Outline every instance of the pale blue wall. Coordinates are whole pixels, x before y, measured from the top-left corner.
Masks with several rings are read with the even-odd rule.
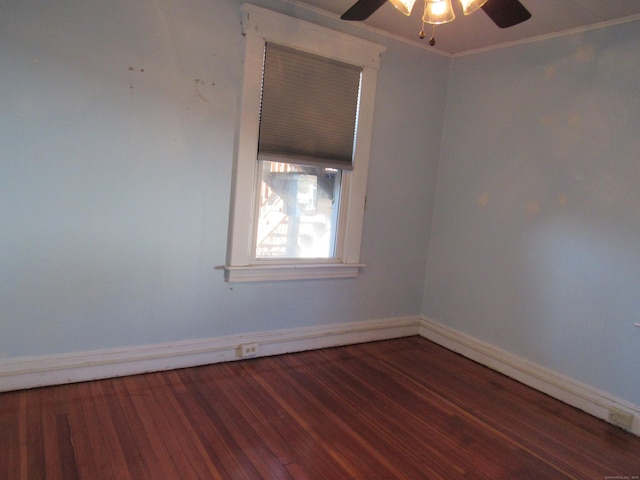
[[[260,2],[387,44],[379,78],[362,257],[368,266],[356,280],[281,282],[270,284],[224,284],[222,272],[213,268],[225,262],[231,177],[243,52],[238,3],[231,0],[148,0],[104,2],[96,0],[49,2],[29,0],[2,3],[0,20],[0,358],[77,351],[416,314],[420,312],[438,152],[431,147],[441,137],[448,59],[328,20],[319,19],[290,5],[268,1]]]
[[[456,329],[636,404],[640,404],[640,329],[632,325],[640,320],[640,23],[635,23],[454,59],[450,83],[423,307],[424,314]]]

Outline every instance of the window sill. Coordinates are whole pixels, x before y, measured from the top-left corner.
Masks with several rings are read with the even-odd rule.
[[[366,264],[347,264],[337,263],[335,264],[283,264],[236,266],[224,266],[226,282],[249,282],[270,281],[293,280],[316,279],[347,278],[356,278],[360,270]]]

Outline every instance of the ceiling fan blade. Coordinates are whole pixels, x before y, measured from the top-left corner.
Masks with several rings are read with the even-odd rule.
[[[359,0],[354,4],[340,17],[342,20],[357,21],[361,21],[366,19],[381,7],[387,0]]]
[[[531,13],[517,0],[489,0],[481,7],[484,11],[499,28],[507,28],[523,22],[531,18]]]

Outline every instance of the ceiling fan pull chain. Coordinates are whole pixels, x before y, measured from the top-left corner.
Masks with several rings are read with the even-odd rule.
[[[433,25],[431,38],[429,40],[429,45],[433,47],[436,43],[435,36],[435,25]],[[419,33],[418,35],[420,39],[424,39],[426,36],[424,29],[425,22],[423,20],[422,24],[422,28]]]

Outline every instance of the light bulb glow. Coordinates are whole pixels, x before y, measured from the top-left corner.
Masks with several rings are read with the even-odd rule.
[[[425,4],[424,13],[422,19],[423,22],[435,25],[451,22],[456,18],[451,4],[451,0],[440,0],[438,1],[426,1]]]
[[[480,8],[485,4],[487,0],[460,0],[463,10],[464,15],[468,15],[473,13]]]
[[[403,14],[408,16],[410,15],[416,0],[389,0],[390,3]]]

